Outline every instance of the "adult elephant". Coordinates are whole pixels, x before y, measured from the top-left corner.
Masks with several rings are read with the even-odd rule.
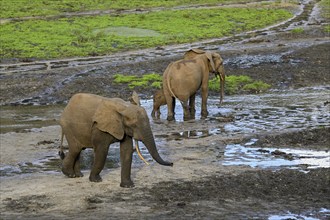
[[[224,91],[225,73],[223,64],[223,60],[219,54],[214,52],[208,52],[198,49],[192,49],[186,52],[183,59],[170,63],[164,72],[163,77],[163,91],[168,109],[167,121],[174,120],[175,99],[180,99],[184,112],[184,120],[188,120],[195,117],[195,100],[196,92],[201,88],[202,101],[201,112],[202,118],[207,117],[208,113],[207,109],[208,87],[209,74],[214,73],[216,77],[220,76],[220,105],[223,101]]]
[[[159,164],[167,166],[172,166],[173,164],[162,159],[157,150],[147,114],[144,108],[135,104],[140,104],[137,96],[133,96],[134,104],[130,103],[118,98],[107,98],[91,94],[79,93],[72,97],[65,108],[60,120],[60,124],[62,128],[62,135],[60,155],[63,160],[62,172],[69,177],[79,177],[83,176],[80,169],[80,165],[79,161],[81,150],[87,147],[94,148],[94,160],[90,175],[89,180],[93,182],[98,182],[102,181],[100,174],[104,166],[108,153],[109,145],[115,142],[120,142],[121,178],[120,187],[133,187],[134,185],[131,179],[131,169],[133,149],[133,143],[132,139],[143,142],[154,160],[156,160]],[[66,138],[69,146],[69,152],[64,156],[62,143],[64,134]]]

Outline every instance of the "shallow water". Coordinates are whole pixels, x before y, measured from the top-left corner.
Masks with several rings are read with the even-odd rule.
[[[244,145],[236,144],[227,145],[225,151],[224,155],[224,159],[222,162],[223,165],[234,166],[246,166],[262,168],[270,168],[277,169],[284,168],[304,170],[312,169],[317,168],[330,168],[330,151],[318,151],[302,149],[293,149],[271,148],[258,148],[257,146],[249,147],[257,140],[251,140],[253,141]]]
[[[326,104],[330,99],[330,87],[317,87],[294,90],[272,91],[271,93],[256,95],[225,96],[225,104],[219,107],[219,97],[210,97],[208,101],[209,118],[200,120],[200,97],[196,101],[196,120],[183,122],[182,108],[179,102],[176,103],[176,122],[167,122],[166,117],[167,110],[165,106],[161,107],[161,119],[150,119],[152,127],[166,124],[166,126],[177,126],[170,132],[158,132],[155,136],[157,144],[165,145],[168,140],[197,139],[215,135],[221,135],[230,136],[274,131],[275,132],[293,129],[308,129],[330,126],[330,104]],[[329,163],[329,153],[324,151],[303,151],[287,149],[280,149],[286,154],[293,154],[296,159],[290,160],[277,157],[274,163],[272,154],[278,147],[263,149],[270,153],[264,153],[255,148],[245,145],[228,145],[225,151],[224,165],[242,165],[257,166],[262,168],[276,166],[312,168],[325,167],[324,163]],[[38,132],[36,128],[58,124],[59,117],[64,107],[63,105],[52,105],[48,106],[1,106],[1,133],[14,132]],[[53,150],[42,158],[37,158],[33,163],[23,163],[12,166],[0,163],[0,176],[37,172],[50,172],[55,170],[59,171],[60,161],[56,154],[56,144],[59,140],[54,140],[47,144],[54,145]],[[119,167],[119,144],[114,144],[110,148],[106,168]],[[93,155],[92,150],[88,149],[84,151],[83,169],[90,169]],[[149,116],[152,110],[152,100],[142,100],[141,104],[146,109]],[[142,153],[147,160],[152,161],[151,157],[144,146],[140,144]],[[134,165],[141,165],[142,161],[134,155]],[[39,140],[41,144],[44,140]]]
[[[318,220],[321,218],[314,217],[315,215],[321,213],[327,215],[325,216],[330,216],[330,210],[325,208],[323,208],[319,210],[318,213],[311,213],[307,215],[297,214],[296,214],[289,212],[285,213],[287,214],[279,215],[273,215],[268,218],[268,220],[286,220],[290,219],[291,220]]]
[[[250,95],[226,96],[223,105],[219,106],[219,98],[211,96],[208,100],[208,107],[209,115],[206,120],[212,123],[217,123],[225,118],[233,117],[233,121],[225,124],[224,127],[218,129],[228,134],[236,134],[253,133],[263,131],[275,131],[294,128],[313,128],[323,126],[330,126],[330,104],[326,103],[330,101],[330,87],[314,87],[295,90],[274,91],[270,93],[258,95]],[[176,101],[175,117],[177,122],[182,122],[183,116],[182,108],[180,103]],[[201,100],[197,97],[196,104],[196,119],[199,120],[200,114],[200,106]],[[148,100],[141,103],[150,113],[152,107],[152,100]],[[165,120],[167,113],[167,107],[161,106],[161,120]],[[216,130],[210,130],[209,133],[217,134]]]

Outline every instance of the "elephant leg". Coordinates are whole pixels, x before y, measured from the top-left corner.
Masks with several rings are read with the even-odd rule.
[[[175,98],[171,97],[170,97],[170,99],[167,103],[168,109],[167,119],[168,121],[172,121],[176,118],[174,116],[175,106]]]
[[[100,173],[104,167],[108,152],[109,148],[109,145],[112,143],[110,135],[104,132],[100,131],[95,127],[93,127],[92,130],[92,142],[94,150],[94,160],[92,169],[90,174],[89,179],[92,182],[101,182],[102,180]]]
[[[77,156],[75,161],[74,168],[75,177],[83,177],[83,173],[81,172],[80,163],[81,151]]]
[[[120,142],[120,150],[121,170],[121,181],[120,186],[125,188],[129,188],[134,187],[134,184],[132,180],[131,179],[131,168],[133,151],[133,147],[132,138],[126,136],[124,140]]]
[[[76,176],[76,174],[74,170],[75,165],[76,167],[77,157],[78,159],[81,151],[81,147],[79,147],[74,139],[69,137],[67,139],[69,146],[69,151],[65,157],[63,161],[62,172],[67,176],[71,178],[77,177]],[[79,164],[79,159],[78,162]]]
[[[201,112],[202,118],[206,118],[208,115],[207,104],[208,92],[208,88],[206,83],[206,86],[202,86],[202,101]]]
[[[182,103],[181,101],[184,112],[184,118],[185,122],[186,120],[190,120],[191,119],[190,114],[190,110],[189,108],[188,101],[182,101]]]
[[[172,110],[174,116],[175,114],[176,99],[175,98],[172,98]]]
[[[196,93],[194,94],[192,96],[191,95],[189,99],[189,103],[190,115],[191,119],[195,119],[195,111],[196,113],[195,104],[195,99]]]

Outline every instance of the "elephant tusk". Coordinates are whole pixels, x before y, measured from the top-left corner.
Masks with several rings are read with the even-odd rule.
[[[137,140],[133,140],[135,141],[135,146],[137,153],[140,158],[145,164],[150,165],[144,158],[141,153],[139,148],[138,141]]]

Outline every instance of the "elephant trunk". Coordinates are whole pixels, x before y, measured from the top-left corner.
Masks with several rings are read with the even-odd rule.
[[[157,162],[162,165],[169,166],[173,166],[173,163],[166,161],[163,160],[160,156],[157,150],[153,135],[152,135],[151,131],[150,134],[145,136],[142,141],[148,150],[153,159]]]

